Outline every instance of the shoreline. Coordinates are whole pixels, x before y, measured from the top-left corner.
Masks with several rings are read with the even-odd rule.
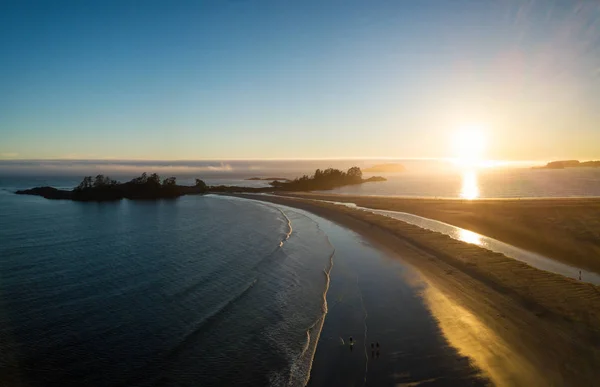
[[[600,198],[548,198],[463,200],[459,199],[407,198],[346,195],[318,193],[281,193],[284,196],[351,203],[372,209],[404,212],[450,224],[555,260],[570,266],[582,268],[600,274],[600,246]]]
[[[311,202],[296,198],[269,197],[253,195],[233,195],[245,198],[264,201],[302,209],[332,221],[361,235],[384,251],[394,252],[393,256],[400,256],[402,261],[417,269],[426,279],[447,297],[479,318],[489,330],[502,339],[513,354],[519,354],[530,362],[529,370],[535,374],[523,374],[521,380],[540,385],[582,385],[600,377],[600,350],[596,349],[600,343],[600,288],[529,267],[520,262],[475,246],[453,240],[449,237],[395,220],[331,204]]]

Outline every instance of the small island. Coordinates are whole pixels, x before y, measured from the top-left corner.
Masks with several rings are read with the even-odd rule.
[[[377,164],[365,169],[364,172],[371,173],[392,173],[403,172],[407,169],[401,164],[397,163],[386,163],[384,164]]]
[[[284,181],[272,180],[269,187],[209,186],[201,179],[196,179],[194,186],[185,186],[176,184],[176,177],[170,177],[163,180],[155,173],[149,175],[146,173],[123,184],[104,175],[97,175],[94,179],[90,176],[85,177],[79,185],[71,190],[61,190],[48,186],[16,191],[15,194],[40,196],[48,199],[82,201],[114,201],[123,199],[140,200],[173,199],[185,195],[194,195],[212,193],[262,193],[282,191],[300,191],[329,190],[343,186],[359,184],[370,182],[387,181],[384,177],[376,176],[366,179],[362,179],[362,171],[357,167],[352,167],[345,172],[337,169],[330,168],[323,170],[317,169],[313,175],[309,176],[305,175],[297,179]]]
[[[193,186],[186,186],[176,185],[176,177],[169,177],[161,181],[160,176],[155,173],[150,175],[144,174],[125,183],[121,183],[107,176],[101,175],[97,175],[94,179],[90,176],[85,177],[79,185],[72,190],[60,190],[53,187],[37,187],[32,189],[17,191],[16,194],[34,195],[41,196],[48,199],[64,199],[78,201],[111,201],[123,199],[144,200],[176,198],[180,196],[191,194],[203,194],[208,191],[208,187],[201,179],[196,179],[196,184]]]
[[[558,161],[549,162],[544,166],[533,167],[533,169],[555,169],[576,168],[583,168],[587,167],[596,168],[600,167],[600,161],[589,161],[581,162],[577,160],[562,160]]]

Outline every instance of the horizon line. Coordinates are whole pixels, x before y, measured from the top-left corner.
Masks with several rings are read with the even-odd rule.
[[[457,158],[450,157],[378,157],[366,156],[364,157],[327,157],[305,158],[209,158],[187,159],[153,159],[131,158],[5,158],[0,158],[0,162],[20,162],[24,161],[35,162],[79,162],[83,161],[88,162],[92,161],[105,162],[130,162],[134,161],[145,162],[199,162],[203,161],[208,162],[263,161],[329,161],[378,160],[415,161],[444,161],[451,162]],[[590,161],[594,161],[594,158],[587,159],[567,158],[546,158],[542,159],[483,159],[482,161],[502,162],[513,163],[533,163],[569,160]]]

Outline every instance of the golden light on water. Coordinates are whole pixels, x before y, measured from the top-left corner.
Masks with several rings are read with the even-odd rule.
[[[481,237],[480,235],[468,230],[461,229],[459,233],[459,239],[467,243],[478,245],[482,245]]]
[[[454,134],[452,138],[454,157],[453,162],[460,167],[462,171],[462,184],[459,196],[464,199],[471,200],[479,198],[480,194],[476,171],[477,168],[486,166],[486,162],[484,158],[487,143],[485,127],[481,125],[462,125]]]
[[[460,197],[464,199],[471,200],[479,198],[480,194],[476,172],[473,169],[463,171],[462,180],[462,185],[460,193]]]

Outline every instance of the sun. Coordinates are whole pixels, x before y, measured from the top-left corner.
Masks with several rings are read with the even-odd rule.
[[[484,126],[476,125],[462,126],[455,134],[453,137],[453,141],[454,155],[456,162],[462,165],[475,166],[483,160],[486,147],[486,140]]]

